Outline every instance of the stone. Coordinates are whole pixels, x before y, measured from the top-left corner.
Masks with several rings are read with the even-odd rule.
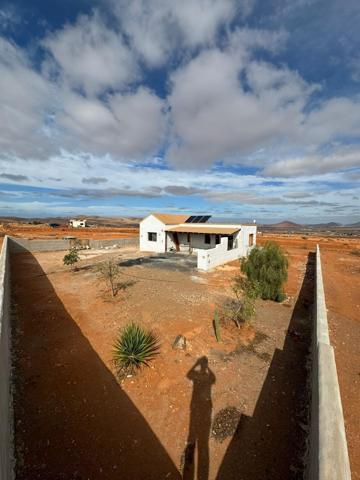
[[[186,350],[186,338],[182,335],[178,335],[173,343],[172,347],[173,349]]]

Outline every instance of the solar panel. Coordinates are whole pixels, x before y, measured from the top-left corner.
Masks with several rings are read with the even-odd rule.
[[[193,215],[188,218],[185,223],[204,223],[208,221],[211,216],[212,215]]]

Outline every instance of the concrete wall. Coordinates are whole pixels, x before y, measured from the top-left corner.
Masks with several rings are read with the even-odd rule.
[[[52,251],[61,251],[68,250],[76,244],[73,240],[54,239],[38,240],[32,240],[14,237],[11,237],[10,241],[12,252],[21,251],[20,246],[31,252]],[[78,239],[84,248],[88,247],[90,248],[99,249],[114,246],[120,247],[133,246],[138,246],[138,237],[132,238],[123,238],[107,240]]]
[[[5,236],[0,256],[0,480],[11,480],[14,478],[13,431],[13,422],[12,401],[11,384],[10,379],[11,365],[10,348],[11,350],[10,319],[10,281],[9,248],[8,237]]]
[[[161,253],[166,251],[166,242],[165,225],[155,217],[152,215],[148,215],[140,224],[140,233],[139,231],[140,239],[140,251],[156,252]],[[157,241],[148,241],[148,232],[153,232],[157,234]]]
[[[252,247],[245,247],[238,241],[238,247],[228,250],[228,238],[224,237],[221,239],[221,243],[214,248],[209,250],[199,250],[197,254],[198,254],[197,266],[198,269],[207,271],[215,267],[240,258],[246,256]]]
[[[343,413],[337,374],[334,351],[330,343],[321,265],[320,250],[317,245],[316,262],[316,292],[314,318],[314,331],[312,355],[312,395],[311,418],[310,452],[308,480],[351,480],[351,475],[345,431]]]

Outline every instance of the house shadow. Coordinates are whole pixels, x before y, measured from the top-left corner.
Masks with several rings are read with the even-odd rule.
[[[124,480],[147,479],[180,479],[180,474],[168,454],[143,416],[123,390],[111,372],[103,362],[59,299],[51,283],[34,256],[23,248],[21,253],[11,254],[13,315],[15,440],[17,459],[17,480],[47,479],[56,480],[119,479]]]
[[[309,253],[304,278],[293,312],[282,349],[276,349],[252,416],[241,415],[236,431],[228,447],[216,477],[217,480],[289,480],[302,479],[304,470],[303,459],[306,453],[306,444],[308,435],[307,424],[309,403],[307,362],[311,341],[311,311],[314,293],[314,276],[315,254]]]

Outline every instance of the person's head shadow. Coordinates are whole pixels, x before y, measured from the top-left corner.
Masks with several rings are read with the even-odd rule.
[[[187,444],[183,456],[181,468],[184,479],[189,480],[195,479],[195,468],[197,471],[196,479],[200,480],[207,480],[209,473],[209,438],[211,426],[212,403],[211,394],[211,389],[216,380],[215,375],[209,367],[207,357],[203,356],[197,360],[187,374],[187,378],[193,382],[193,390],[190,408],[190,423]]]
[[[141,413],[121,387],[63,304],[51,282],[34,255],[18,246],[11,260],[13,301],[17,310],[14,320],[14,342],[16,355],[14,412],[15,416],[15,440],[17,452],[22,455],[17,467],[17,479],[22,480],[36,478],[59,480],[65,478],[78,480],[87,478],[106,479],[180,479],[180,474],[169,455]]]

